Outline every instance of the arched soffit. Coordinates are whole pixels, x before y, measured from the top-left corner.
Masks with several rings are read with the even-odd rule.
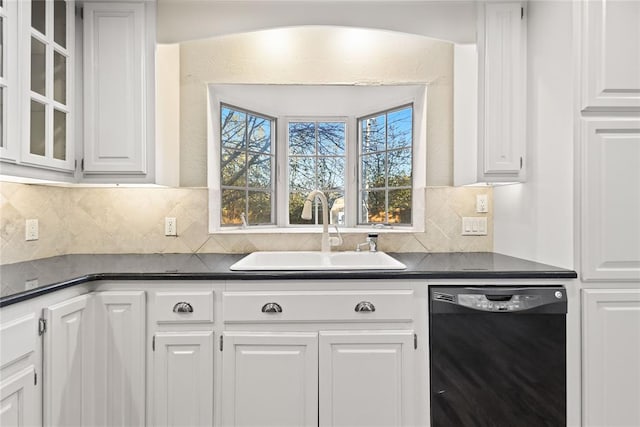
[[[307,0],[297,1],[229,1],[207,0],[157,0],[157,43],[168,44],[234,34],[286,27],[315,26],[329,26],[374,29],[411,34],[458,43],[474,43],[476,31],[476,2],[455,0],[443,1],[326,1]]]

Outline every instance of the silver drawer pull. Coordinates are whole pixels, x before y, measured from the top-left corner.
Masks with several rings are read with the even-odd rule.
[[[363,301],[358,303],[355,307],[355,311],[358,312],[373,312],[375,311],[375,307],[371,302],[365,301]]]
[[[179,302],[174,305],[173,310],[174,313],[191,313],[194,311],[192,306],[190,303],[186,302]]]
[[[267,303],[262,307],[261,311],[264,313],[281,313],[282,311],[282,307],[277,303]]]

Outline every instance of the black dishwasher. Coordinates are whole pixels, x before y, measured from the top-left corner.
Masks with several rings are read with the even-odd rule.
[[[566,292],[563,286],[533,287],[505,287],[501,286],[473,287],[430,286],[430,365],[431,427],[471,426],[476,427],[507,427],[566,426],[566,323],[567,303]]]

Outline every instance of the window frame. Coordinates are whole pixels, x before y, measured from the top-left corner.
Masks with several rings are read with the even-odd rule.
[[[374,86],[343,85],[221,84],[210,83],[207,88],[207,141],[209,229],[209,234],[320,233],[322,228],[318,225],[288,224],[288,119],[322,121],[346,117],[346,128],[345,205],[346,225],[339,227],[344,232],[413,233],[425,231],[427,123],[427,84],[421,83]],[[275,225],[242,227],[221,226],[220,147],[220,105],[241,105],[240,109],[276,119],[276,180],[275,184],[277,220]],[[364,224],[358,224],[359,159],[358,118],[366,117],[384,111],[399,109],[413,104],[412,143],[412,225],[391,224],[387,226]],[[314,99],[313,103],[300,103],[300,99]],[[334,91],[331,96],[324,96],[327,88]],[[317,114],[306,111],[314,108],[322,112]],[[345,94],[335,96],[336,88]],[[355,93],[357,102],[352,99]],[[368,105],[364,109],[359,105]],[[299,110],[300,114],[293,114]]]
[[[385,153],[385,187],[380,187],[376,191],[385,191],[385,214],[388,220],[389,200],[388,194],[391,189],[396,190],[409,189],[412,193],[412,204],[411,223],[395,223],[389,224],[388,221],[384,223],[396,227],[413,227],[415,221],[413,216],[414,204],[414,172],[416,168],[415,157],[415,108],[413,103],[406,104],[386,109],[363,116],[357,117],[356,121],[357,125],[357,157],[356,161],[357,171],[357,181],[356,185],[357,191],[357,217],[356,226],[376,226],[369,223],[365,223],[361,222],[363,213],[362,194],[364,191],[362,159],[364,155],[362,141],[363,140],[362,129],[360,125],[361,121],[383,115],[385,116],[385,149],[375,153]],[[411,167],[412,177],[410,186],[393,187],[389,187],[388,183],[389,175],[389,166],[388,153],[394,151],[406,150],[409,147],[403,147],[389,150],[387,146],[388,140],[387,132],[388,126],[388,118],[389,114],[409,108],[411,108],[411,118],[412,122],[411,129]]]
[[[278,198],[277,184],[278,148],[278,143],[277,118],[261,113],[226,103],[221,102],[219,106],[219,118],[221,117],[223,108],[227,108],[249,115],[269,120],[271,123],[271,130],[270,134],[271,144],[271,151],[269,154],[272,158],[270,185],[271,203],[271,222],[267,224],[256,224],[252,225],[249,223],[248,212],[244,212],[247,224],[247,228],[262,227],[273,227],[278,225],[278,206],[277,202]],[[218,200],[220,205],[220,212],[222,205],[222,191],[225,189],[238,190],[243,190],[247,195],[250,190],[257,191],[264,190],[256,187],[250,187],[248,181],[248,176],[243,187],[237,186],[228,186],[224,185],[220,181],[220,196]],[[222,125],[218,126],[219,139],[220,143],[218,148],[220,158],[219,165],[222,158],[222,151],[224,148],[222,144]],[[219,226],[223,229],[228,228],[239,227],[233,224],[222,224],[222,216],[220,213],[220,222]],[[244,152],[248,159],[249,149],[247,140]],[[245,202],[246,211],[248,211],[248,196]],[[245,139],[247,136],[247,131],[245,128]],[[218,168],[220,175],[221,173],[220,166]]]
[[[345,127],[345,149],[344,154],[345,166],[344,189],[343,189],[345,201],[347,201],[347,189],[351,184],[347,178],[347,172],[350,167],[349,157],[350,137],[350,133],[351,127],[349,117],[345,116],[293,116],[282,116],[277,120],[282,123],[282,131],[278,134],[282,136],[282,140],[277,141],[277,145],[282,145],[283,157],[284,160],[277,163],[276,167],[279,168],[278,175],[280,178],[278,184],[281,189],[283,197],[278,198],[278,204],[279,210],[282,214],[277,225],[281,228],[312,228],[322,224],[320,220],[317,224],[291,224],[289,216],[289,195],[290,191],[289,172],[289,124],[293,122],[313,122],[317,123],[336,122],[344,123]],[[349,209],[345,203],[345,217],[350,218]],[[317,203],[314,207],[314,211],[317,212]],[[319,157],[315,154],[314,158]]]

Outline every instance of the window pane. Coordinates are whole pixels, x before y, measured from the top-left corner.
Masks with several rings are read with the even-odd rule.
[[[45,90],[45,78],[46,74],[45,57],[45,44],[32,37],[31,42],[31,90],[44,96],[46,95]]]
[[[289,160],[289,186],[291,190],[305,190],[310,191],[316,188],[315,171],[315,157],[291,157]]]
[[[59,53],[54,51],[54,100],[66,105],[66,57]]]
[[[45,35],[46,10],[46,4],[45,0],[31,0],[31,26]]]
[[[411,107],[392,112],[388,114],[387,143],[387,149],[391,150],[396,148],[409,147],[412,145],[412,108]]]
[[[362,156],[362,185],[363,189],[376,188],[381,188],[385,187],[386,153],[381,153],[371,154]]]
[[[66,159],[66,114],[63,112],[54,109],[54,139],[53,156],[55,159],[64,160]]]
[[[230,109],[226,107],[221,107],[221,142],[224,147],[240,149],[246,149],[246,113]]]
[[[273,157],[269,155],[249,155],[248,178],[248,186],[255,188],[270,188],[271,182],[272,161]]]
[[[336,189],[340,189],[344,188],[344,168],[345,161],[344,157],[318,157],[318,188],[325,190]]]
[[[364,223],[386,223],[386,195],[384,190],[379,190],[377,191],[365,191],[362,193],[361,220]]]
[[[248,133],[249,137],[248,150],[264,153],[271,153],[271,120],[264,118],[251,115],[248,115]]]
[[[316,127],[314,122],[293,122],[289,124],[289,151],[290,155],[312,155],[316,153],[316,149],[315,145],[316,139]]]
[[[66,1],[62,0],[55,0],[54,5],[54,41],[63,47],[66,47],[66,30],[67,26],[66,19]]]
[[[327,155],[332,156],[336,155],[340,156],[344,155],[345,149],[345,123],[341,122],[322,122],[318,124],[318,155]]]
[[[385,114],[382,115],[365,119],[361,121],[361,136],[362,152],[365,153],[385,150],[385,142],[386,136],[385,132],[386,126]]]
[[[390,190],[388,194],[389,201],[388,202],[388,223],[405,224],[411,224],[412,196],[412,191],[409,189],[403,189],[399,190]]]
[[[397,150],[388,152],[388,186],[392,187],[411,186],[412,182],[412,153],[411,149],[405,149],[403,150]]]
[[[248,198],[249,209],[247,220],[249,224],[269,224],[273,223],[272,218],[272,212],[271,193],[265,192],[251,192],[250,190]]]
[[[44,156],[45,152],[45,105],[32,100],[31,102],[30,115],[30,153],[37,155]]]
[[[241,214],[245,212],[246,202],[246,192],[243,190],[227,190],[223,189],[222,192],[221,215],[221,223],[224,225],[238,225],[242,224]]]
[[[246,157],[245,152],[241,151],[223,149],[221,159],[221,183],[225,186],[244,186],[246,183]]]

